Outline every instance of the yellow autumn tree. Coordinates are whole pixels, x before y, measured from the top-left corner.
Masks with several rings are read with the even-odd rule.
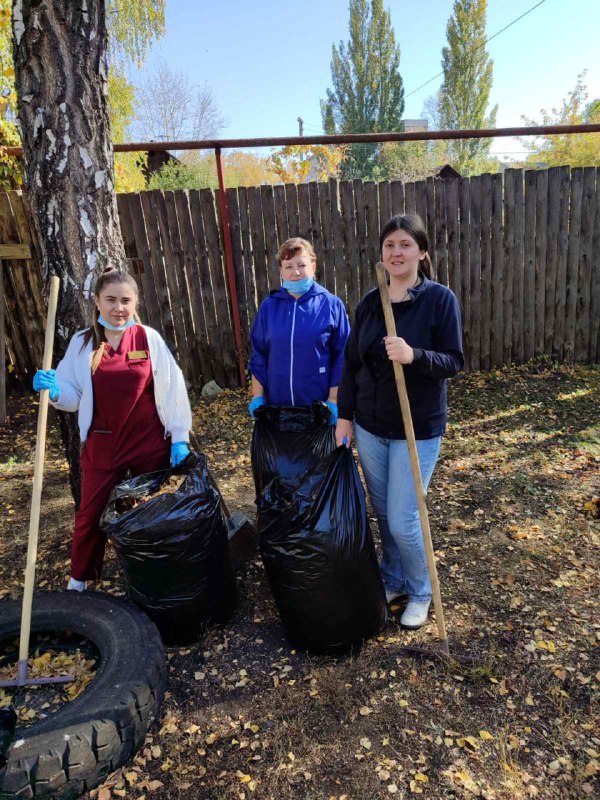
[[[12,56],[11,10],[12,6],[11,0],[0,0],[0,190],[7,190],[16,188],[22,184],[23,179],[19,159],[7,155],[3,148],[13,146],[20,146],[20,141],[15,122],[16,114],[16,96],[14,84],[14,70]]]
[[[270,156],[269,167],[279,178],[284,183],[301,183],[309,181],[324,181],[332,177],[336,177],[346,150],[346,146],[307,145],[290,145],[277,150]]]
[[[526,162],[529,165],[550,167],[568,165],[575,167],[600,166],[600,136],[596,133],[583,134],[553,135],[538,137],[532,142],[529,138],[520,141],[529,152]],[[584,72],[578,76],[576,84],[559,109],[554,108],[549,112],[542,109],[542,121],[522,117],[526,124],[531,126],[546,125],[572,125],[600,123],[600,98],[589,101]]]

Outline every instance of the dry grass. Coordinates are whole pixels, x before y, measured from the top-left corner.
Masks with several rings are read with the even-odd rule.
[[[484,663],[473,667],[407,659],[400,654],[403,643],[435,644],[434,622],[415,634],[403,633],[394,616],[378,639],[367,642],[359,653],[335,661],[291,651],[282,632],[258,557],[239,574],[240,608],[230,627],[210,632],[199,645],[168,651],[171,682],[162,720],[131,767],[113,776],[99,795],[154,798],[314,800],[361,800],[418,795],[424,797],[581,799],[597,794],[600,759],[598,575],[600,468],[600,372],[595,368],[560,367],[543,362],[528,367],[459,378],[450,389],[450,427],[428,499],[452,650],[456,655],[479,654]],[[35,413],[31,400],[11,402],[11,429],[0,434],[0,482],[4,511],[0,542],[1,596],[17,595],[24,559]],[[253,514],[253,489],[248,456],[251,430],[243,394],[227,392],[212,402],[197,405],[196,430],[230,508]],[[55,429],[49,446],[38,585],[58,589],[64,587],[72,508]],[[109,557],[103,589],[118,594],[125,590],[114,559]]]

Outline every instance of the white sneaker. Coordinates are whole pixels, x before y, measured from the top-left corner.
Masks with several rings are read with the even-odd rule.
[[[85,591],[87,587],[86,581],[82,581],[74,579],[75,578],[70,577],[67,587],[67,590],[71,590],[81,592]]]
[[[399,591],[391,590],[386,587],[385,590],[386,602],[389,604],[398,598],[403,596],[404,593]]]
[[[430,605],[430,601],[422,602],[409,601],[401,617],[400,622],[401,626],[408,629],[417,629],[423,626],[427,621],[428,613]]]

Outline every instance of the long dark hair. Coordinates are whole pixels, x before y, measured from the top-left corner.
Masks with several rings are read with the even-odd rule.
[[[93,345],[93,351],[91,361],[91,366],[92,374],[96,371],[104,353],[104,345],[106,338],[102,326],[98,323],[99,311],[94,303],[92,314],[92,320],[89,328],[85,331],[82,342],[81,351],[92,341]],[[98,299],[105,286],[114,283],[128,283],[138,296],[138,287],[136,281],[128,272],[121,268],[106,267],[96,281],[94,289],[94,297]],[[136,321],[139,321],[137,314],[133,316]]]
[[[415,214],[405,214],[403,215],[395,215],[387,222],[381,231],[380,236],[380,251],[382,250],[384,241],[390,234],[400,230],[405,231],[409,236],[415,240],[420,250],[425,251],[425,256],[419,261],[419,268],[425,275],[428,279],[433,280],[433,269],[431,260],[428,252],[428,235],[421,217]]]

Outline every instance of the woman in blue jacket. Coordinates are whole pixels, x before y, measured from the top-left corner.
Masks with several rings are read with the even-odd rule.
[[[393,216],[380,233],[381,258],[389,277],[389,289],[397,331],[397,337],[387,337],[381,300],[377,289],[370,291],[359,303],[346,350],[343,372],[339,389],[339,419],[336,431],[337,444],[351,440],[353,420],[358,451],[373,507],[378,518],[383,550],[381,566],[388,602],[407,594],[408,602],[400,623],[411,630],[420,627],[426,622],[431,599],[431,589],[416,498],[392,362],[397,361],[403,364],[423,482],[427,489],[437,460],[446,423],[447,403],[447,380],[463,368],[460,312],[456,297],[450,289],[432,280],[426,229],[418,215]]]
[[[297,236],[286,241],[280,248],[278,255],[282,285],[280,289],[272,291],[259,308],[252,330],[252,354],[249,365],[252,378],[252,400],[249,406],[251,417],[260,405],[308,406],[317,401],[325,402],[330,410],[330,425],[337,422],[337,392],[342,369],[344,348],[349,334],[349,322],[343,301],[315,282],[316,257],[312,244]]]

